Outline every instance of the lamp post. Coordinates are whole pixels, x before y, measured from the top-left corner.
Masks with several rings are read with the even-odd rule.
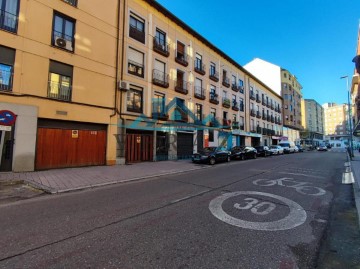
[[[349,80],[348,76],[343,76],[339,78],[342,79],[346,78],[346,82],[348,94],[348,112],[349,128],[350,150],[350,157],[354,157],[353,146],[353,138],[352,121],[351,111],[350,100],[350,93],[349,84]]]

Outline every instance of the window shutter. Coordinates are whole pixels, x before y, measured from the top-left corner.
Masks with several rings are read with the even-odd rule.
[[[138,51],[131,48],[129,48],[128,53],[128,59],[136,63],[143,65],[144,59],[144,54]]]

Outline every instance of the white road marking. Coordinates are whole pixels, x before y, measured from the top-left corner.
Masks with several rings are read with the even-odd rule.
[[[277,173],[284,174],[294,175],[307,177],[318,178],[325,179],[325,177],[312,175],[297,173],[283,172],[279,172]]]
[[[271,231],[286,230],[294,228],[303,224],[307,220],[307,215],[304,209],[300,205],[293,201],[283,197],[268,193],[259,192],[251,191],[237,191],[239,192],[227,193],[222,195],[215,198],[211,201],[209,205],[209,209],[214,216],[220,220],[231,225],[247,229],[267,231]],[[253,195],[269,197],[273,198],[282,202],[289,207],[290,211],[288,215],[284,218],[276,221],[268,222],[254,222],[242,220],[231,216],[224,211],[222,207],[223,202],[226,200],[241,195]],[[249,202],[245,207],[246,209],[250,208],[254,209],[252,213],[256,212],[259,213],[259,207],[266,205],[263,203],[258,204],[255,202],[259,200],[252,198],[247,198]],[[272,208],[276,204],[270,203],[269,207],[265,212],[269,211],[269,213],[276,208]],[[253,207],[256,203],[258,208]],[[234,207],[238,207],[236,203]],[[265,211],[261,211],[260,214]],[[240,209],[242,209],[240,205]]]

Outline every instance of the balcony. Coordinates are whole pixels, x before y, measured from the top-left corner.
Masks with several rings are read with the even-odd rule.
[[[194,86],[194,97],[201,100],[205,100],[206,98],[205,93],[205,89],[202,88],[198,86]]]
[[[255,94],[252,92],[250,92],[250,99],[252,100],[256,100]]]
[[[130,74],[144,78],[144,67],[143,65],[130,60],[128,62],[128,73]]]
[[[235,82],[233,85],[232,83],[231,89],[235,92],[239,92],[240,89],[239,88],[236,84]]]
[[[244,124],[243,123],[239,125],[239,129],[242,130],[244,130]]]
[[[270,115],[267,115],[267,121],[270,122],[271,120],[271,119]]]
[[[167,121],[169,117],[165,112],[152,112],[152,118],[158,120],[162,120]]]
[[[186,53],[179,52],[177,49],[176,52],[175,61],[180,64],[186,67],[187,67],[189,63],[188,60],[188,55],[184,54]]]
[[[214,71],[210,69],[209,78],[214,81],[217,82],[219,81],[219,73],[216,71]]]
[[[222,85],[228,88],[230,87],[230,81],[228,77],[224,77],[223,75],[222,84]]]
[[[230,102],[231,103],[230,101],[231,100],[227,98],[223,98],[222,105],[222,106],[226,108],[230,108],[230,104],[231,106]]]
[[[267,135],[267,129],[266,128],[262,128],[262,135]]]
[[[275,117],[271,116],[271,119],[270,119],[273,124],[274,122],[274,118]]]
[[[274,106],[275,105],[271,104],[270,105],[271,110],[274,110]]]
[[[271,136],[273,131],[271,129],[267,129],[267,135],[270,136]]]
[[[13,73],[11,71],[1,70],[0,73],[0,91],[12,91],[13,77]]]
[[[205,75],[206,73],[205,68],[205,64],[202,64],[202,62],[198,60],[195,60],[194,69],[194,71],[202,75]]]
[[[145,43],[145,32],[139,30],[135,27],[134,27],[131,25],[130,24],[129,36],[142,43]]]
[[[181,80],[176,80],[175,83],[175,91],[177,92],[185,95],[188,94],[188,82]]]
[[[270,107],[270,103],[266,103],[266,105],[269,109]]]
[[[244,104],[242,103],[240,103],[239,110],[242,112],[244,112]]]
[[[260,111],[257,111],[256,113],[256,117],[260,119],[261,118],[261,114]]]
[[[262,100],[262,105],[265,106],[266,106],[266,102],[263,98]]]
[[[154,37],[153,40],[153,50],[158,53],[166,57],[168,57],[170,55],[169,48],[169,44],[165,42],[160,41],[160,39],[156,37]]]
[[[251,127],[250,130],[251,133],[256,133],[256,128],[255,127]]]
[[[262,116],[262,120],[267,120],[267,117],[265,113],[263,113]]]
[[[223,128],[230,128],[231,126],[231,120],[227,119],[223,119]]]
[[[0,29],[10,32],[15,33],[17,32],[18,22],[18,16],[14,14],[8,12],[4,10],[0,9]],[[5,2],[6,4],[6,1]]]
[[[238,86],[239,90],[240,93],[244,94],[244,86]]]
[[[259,126],[256,127],[256,132],[259,134],[261,134],[262,130],[263,129]]]
[[[240,127],[239,122],[235,121],[233,121],[232,124],[232,129],[239,129]]]
[[[165,73],[155,69],[153,69],[152,80],[153,84],[164,88],[168,88],[169,86],[169,75]]]
[[[254,109],[251,109],[250,112],[250,116],[255,117],[256,115],[256,113]]]
[[[256,101],[257,103],[261,103],[261,101],[258,94],[256,94]]]
[[[210,103],[215,104],[215,105],[219,104],[218,95],[219,94],[213,93],[210,92],[210,97],[209,99]]]
[[[65,101],[71,101],[71,99],[72,87],[69,85],[64,85],[58,82],[53,81],[49,81],[48,84],[48,97],[52,99],[55,99]]]
[[[232,104],[232,110],[237,111],[239,111],[239,107],[236,101],[233,101]]]

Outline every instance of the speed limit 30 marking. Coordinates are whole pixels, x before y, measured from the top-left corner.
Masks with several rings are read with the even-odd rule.
[[[220,220],[231,225],[243,228],[255,230],[269,231],[288,230],[301,225],[306,221],[307,215],[304,209],[300,205],[293,201],[277,195],[267,193],[252,191],[237,191],[239,192],[226,193],[212,200],[209,205],[209,209],[214,216]],[[290,208],[290,212],[286,217],[282,219],[270,222],[253,222],[240,219],[234,217],[225,212],[222,207],[225,200],[241,195],[254,196],[263,196],[272,198],[280,201]],[[272,212],[276,207],[275,203],[267,202],[261,202],[257,199],[250,197],[244,199],[245,203],[243,204],[235,203],[234,208],[241,210],[250,210],[251,213],[258,215],[266,215]]]

